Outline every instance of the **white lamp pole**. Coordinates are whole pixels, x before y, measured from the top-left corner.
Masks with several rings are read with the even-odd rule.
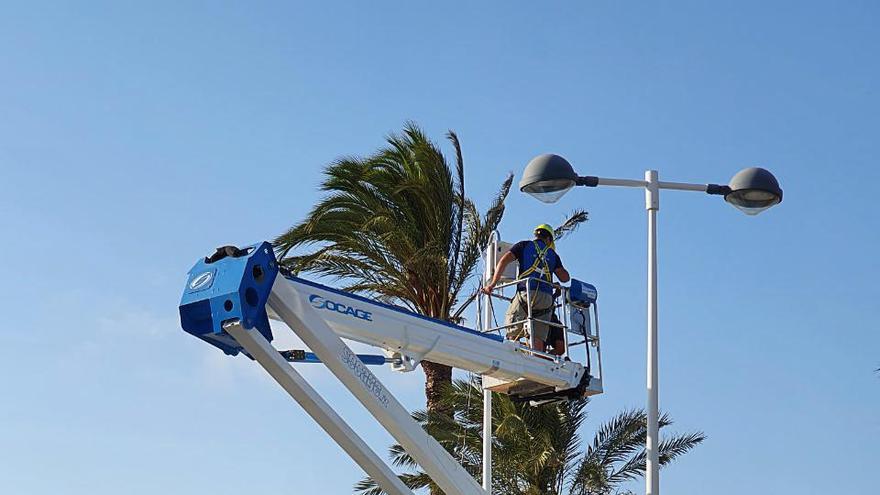
[[[645,173],[646,184],[645,191],[646,207],[648,219],[647,282],[648,287],[647,308],[647,419],[646,452],[646,494],[651,495],[659,494],[659,421],[658,358],[657,251],[657,214],[659,210],[659,199],[658,172],[652,170]]]
[[[483,463],[482,478],[482,486],[488,495],[492,494],[492,396],[491,390],[483,389],[483,428],[482,459]],[[486,251],[485,284],[493,279],[496,261],[498,238],[497,234],[493,233]],[[482,328],[484,332],[491,328],[494,317],[490,295],[483,295],[484,300],[482,320]]]
[[[659,193],[661,189],[667,189],[702,192],[712,195],[723,195],[726,201],[749,215],[755,215],[781,202],[783,193],[775,177],[763,168],[747,168],[736,174],[727,185],[660,182],[657,170],[646,170],[644,180],[602,178],[593,176],[578,176],[568,162],[558,155],[547,154],[538,156],[527,165],[520,183],[520,189],[544,202],[553,203],[576,185],[591,187],[610,186],[644,188],[647,214],[648,235],[647,254],[647,385],[646,475],[646,495],[659,495],[659,402],[658,353],[657,214],[659,210]]]

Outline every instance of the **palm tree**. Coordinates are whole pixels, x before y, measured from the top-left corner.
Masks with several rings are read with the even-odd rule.
[[[586,399],[534,407],[515,403],[504,395],[494,394],[492,404],[493,426],[493,492],[508,495],[603,495],[617,493],[621,484],[644,476],[645,466],[646,416],[642,410],[626,410],[601,425],[595,433],[592,442],[583,446],[578,432],[586,418]],[[443,401],[452,415],[417,412],[412,415],[477,479],[481,474],[482,394],[477,381],[456,380],[443,394]],[[398,444],[389,449],[393,465],[411,470],[399,477],[412,489],[429,488],[433,491],[438,490],[431,480]],[[700,431],[685,434],[669,436],[660,442],[660,464],[665,465],[703,441],[705,437]],[[361,495],[378,495],[383,493],[373,480],[366,478],[354,486]],[[660,419],[660,427],[664,428],[673,423],[665,413]]]
[[[326,193],[305,219],[278,237],[274,244],[283,265],[295,273],[303,271],[335,278],[344,284],[344,290],[362,293],[388,303],[401,305],[420,314],[447,321],[451,319],[466,284],[472,276],[492,232],[499,226],[504,210],[504,202],[512,182],[512,174],[507,177],[486,213],[481,216],[472,200],[465,195],[463,158],[458,137],[451,131],[446,134],[455,151],[455,169],[451,167],[440,149],[413,123],[407,123],[402,133],[389,136],[385,147],[365,158],[347,157],[337,160],[325,168],[321,190]],[[452,367],[423,361],[427,410],[436,412],[440,406],[440,389],[452,379]],[[293,254],[299,248],[310,248],[309,253]]]

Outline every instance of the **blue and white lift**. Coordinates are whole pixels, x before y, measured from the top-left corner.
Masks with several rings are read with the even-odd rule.
[[[179,308],[182,329],[231,355],[244,354],[260,364],[385,492],[394,495],[413,495],[389,467],[304,379],[290,363],[322,362],[448,495],[491,494],[491,441],[484,442],[484,476],[482,488],[456,460],[420,426],[364,364],[389,364],[395,371],[412,372],[424,359],[482,375],[483,389],[508,394],[516,400],[528,400],[536,403],[594,395],[602,392],[600,351],[595,287],[572,279],[570,287],[560,287],[562,299],[553,312],[559,316],[546,323],[562,328],[566,343],[565,353],[559,356],[533,350],[528,344],[505,339],[507,325],[493,325],[492,299],[505,299],[502,288],[516,284],[516,272],[507,273],[493,295],[481,297],[480,330],[430,318],[400,308],[294,276],[279,268],[272,246],[266,242],[242,248],[226,247],[198,261],[190,271]],[[272,319],[289,327],[311,351],[281,351],[273,347]],[[382,356],[359,356],[350,349],[343,339],[381,348]],[[485,256],[488,278],[503,245],[495,236]],[[569,351],[583,345],[583,360],[575,359]],[[530,314],[520,323],[528,329],[536,319]],[[577,342],[568,342],[569,334],[577,336]],[[485,431],[491,431],[491,423],[484,423]]]

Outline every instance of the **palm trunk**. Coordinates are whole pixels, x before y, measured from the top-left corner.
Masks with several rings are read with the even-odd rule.
[[[442,404],[442,392],[443,388],[452,383],[452,367],[428,361],[421,362],[425,377],[425,386],[426,408],[429,413],[436,414],[450,414],[452,410]]]
[[[443,388],[452,383],[452,367],[424,360],[421,364],[425,375],[425,385],[426,407],[429,414],[440,414],[451,415],[453,411],[452,407],[445,406],[442,402],[442,394]],[[430,495],[445,495],[439,488],[432,486],[430,489]]]

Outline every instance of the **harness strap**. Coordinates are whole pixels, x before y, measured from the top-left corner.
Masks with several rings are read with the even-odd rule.
[[[545,279],[549,282],[552,282],[552,274],[550,273],[549,264],[546,259],[546,254],[550,247],[548,244],[542,249],[539,248],[536,241],[532,240],[536,251],[536,258],[532,265],[526,270],[520,274],[518,280],[527,278],[538,269],[539,264],[543,264],[544,269],[541,278]]]

